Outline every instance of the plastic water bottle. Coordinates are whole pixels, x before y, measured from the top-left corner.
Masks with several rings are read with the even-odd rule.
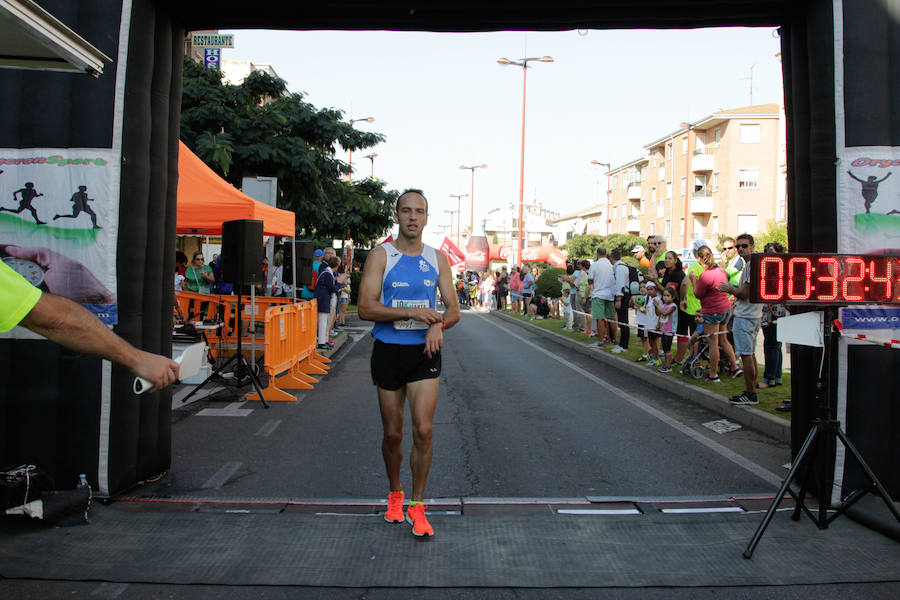
[[[89,522],[88,515],[92,498],[92,491],[86,477],[86,474],[80,474],[77,486],[78,491],[79,490],[87,489],[87,499],[85,503],[82,517],[85,524]]]

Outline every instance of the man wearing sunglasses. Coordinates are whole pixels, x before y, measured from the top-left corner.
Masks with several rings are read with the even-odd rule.
[[[735,239],[731,237],[726,237],[723,242],[722,253],[720,259],[720,265],[725,271],[729,281],[734,285],[738,285],[740,281],[741,275],[744,265],[744,261],[737,250]]]
[[[751,303],[749,299],[750,271],[749,259],[754,250],[754,240],[750,234],[740,234],[734,245],[745,265],[738,285],[728,282],[720,284],[716,289],[732,294],[735,298],[733,328],[734,346],[735,354],[741,357],[745,387],[745,391],[731,398],[731,402],[737,405],[753,405],[758,404],[756,385],[758,370],[755,354],[757,338],[759,331],[763,305]]]

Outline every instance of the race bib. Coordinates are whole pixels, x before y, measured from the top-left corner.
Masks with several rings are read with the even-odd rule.
[[[420,321],[412,319],[406,320],[398,320],[393,322],[394,329],[399,330],[417,330],[428,329],[429,325]],[[397,308],[429,308],[429,304],[427,300],[410,300],[394,299],[392,302],[392,307]]]

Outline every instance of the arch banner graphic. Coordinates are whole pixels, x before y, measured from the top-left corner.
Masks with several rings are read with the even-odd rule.
[[[118,223],[117,155],[108,149],[69,149],[57,148],[23,149],[0,149],[0,258],[36,286],[84,305],[108,325],[117,325],[115,257]],[[20,327],[1,336],[33,338],[33,334]]]

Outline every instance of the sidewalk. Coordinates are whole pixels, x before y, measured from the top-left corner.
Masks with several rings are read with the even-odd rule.
[[[697,386],[682,381],[676,377],[660,373],[643,365],[620,357],[595,347],[591,347],[563,335],[552,332],[503,312],[495,311],[485,314],[525,328],[532,332],[560,343],[578,352],[615,367],[657,387],[700,405],[742,425],[756,430],[785,443],[791,443],[791,426],[789,421],[752,407],[734,405],[724,396]]]

